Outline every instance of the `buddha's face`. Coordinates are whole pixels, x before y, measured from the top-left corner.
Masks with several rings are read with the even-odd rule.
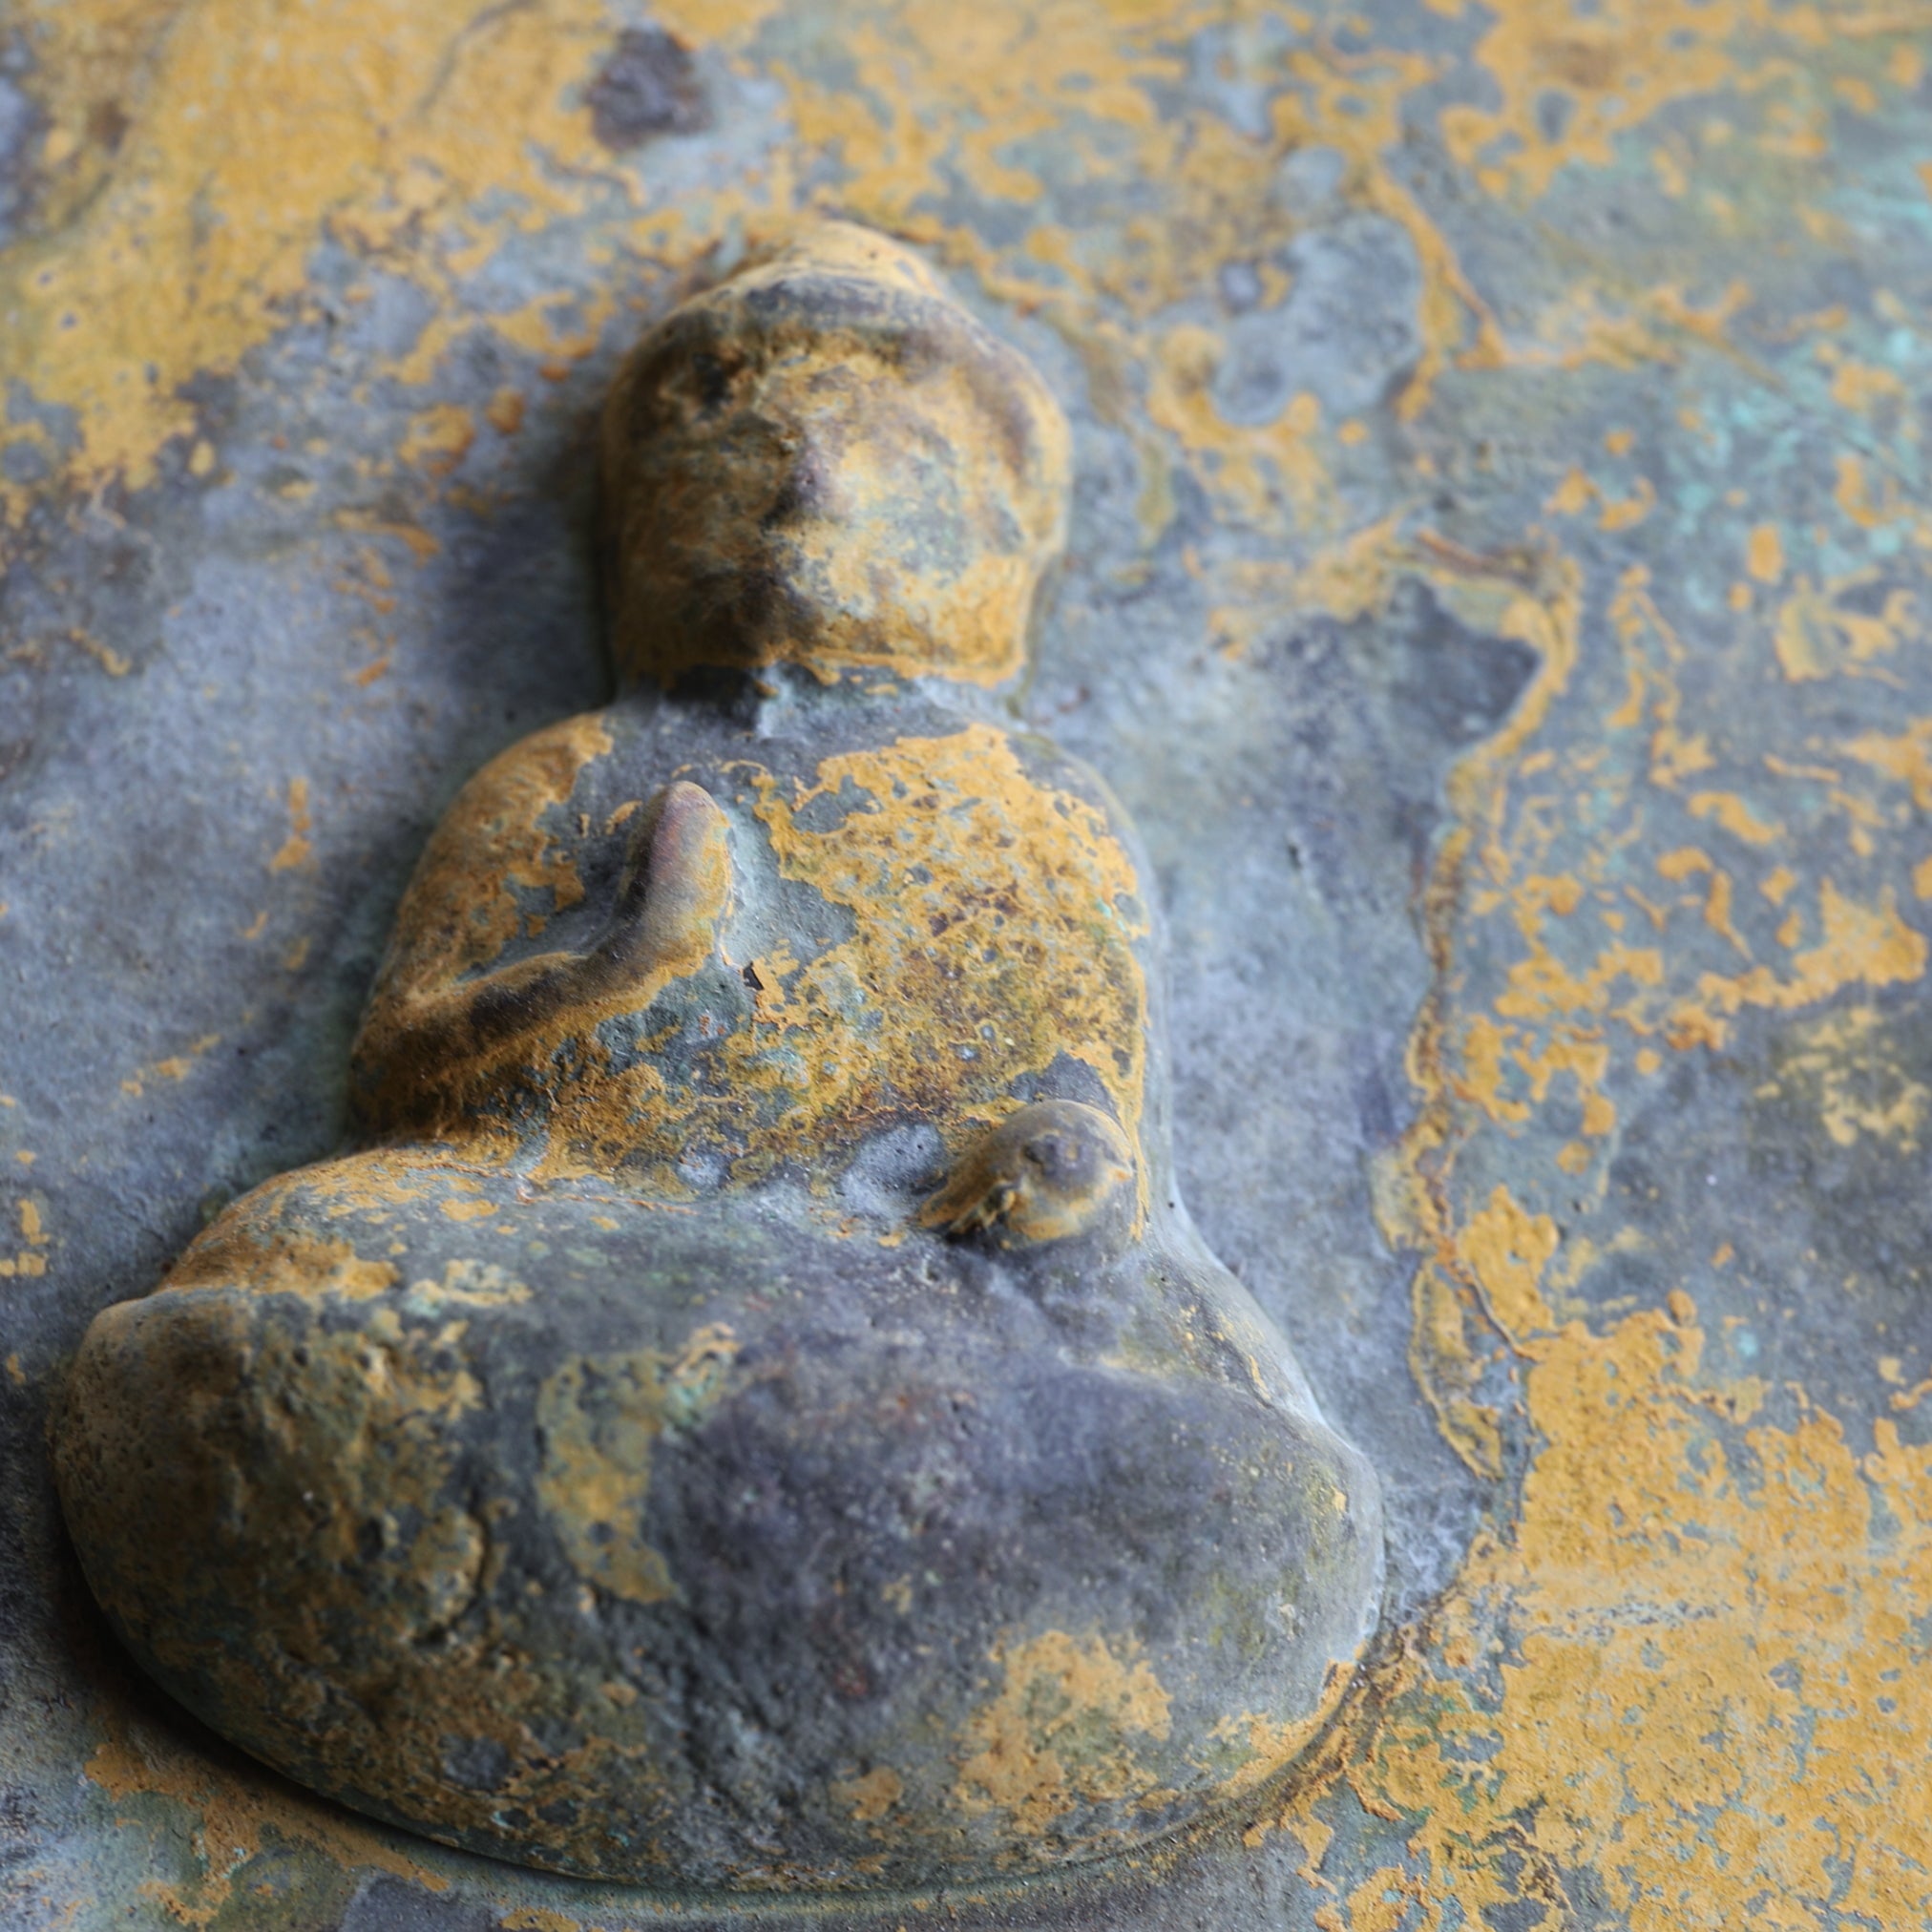
[[[627,674],[669,677],[693,664],[803,661],[825,672],[859,662],[996,682],[1019,668],[1034,589],[1061,538],[1066,471],[1065,429],[1036,375],[948,303],[886,282],[766,271],[677,312],[648,338],[632,363],[605,428],[616,655]]]

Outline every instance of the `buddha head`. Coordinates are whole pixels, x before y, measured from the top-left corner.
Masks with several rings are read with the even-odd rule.
[[[612,651],[620,681],[672,681],[695,666],[758,667],[793,661],[829,679],[855,666],[997,683],[1021,668],[1035,593],[1064,538],[1071,447],[1064,417],[1035,368],[966,313],[917,258],[870,230],[830,222],[771,252],[670,313],[643,338],[623,370],[604,418],[601,455]]]

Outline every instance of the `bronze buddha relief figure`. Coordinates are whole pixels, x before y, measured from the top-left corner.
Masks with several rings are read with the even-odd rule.
[[[356,1150],[269,1182],[225,1210],[153,1293],[106,1310],[86,1336],[54,1427],[60,1494],[90,1582],[129,1648],[165,1688],[236,1743],[319,1792],[449,1844],[679,1894],[905,1889],[1033,1873],[1134,1847],[1237,1802],[1289,1762],[1326,1719],[1375,1621],[1381,1555],[1375,1477],[1322,1420],[1283,1340],[1191,1228],[1171,1179],[1155,922],[1132,829],[1095,775],[984,702],[1021,668],[1034,597],[1065,532],[1069,437],[1044,383],[894,243],[836,223],[759,261],[651,329],[612,396],[601,443],[616,702],[519,743],[471,780],[434,834],[408,892],[353,1054]]]

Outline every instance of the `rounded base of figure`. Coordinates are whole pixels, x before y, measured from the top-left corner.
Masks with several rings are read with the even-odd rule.
[[[1314,1413],[1277,1336],[1191,1238],[1131,1241],[1113,1260],[1068,1241],[1018,1255],[914,1229],[891,1239],[786,1191],[687,1206],[639,1202],[604,1186],[541,1187],[426,1155],[372,1153],[284,1176],[230,1208],[154,1295],[106,1310],[82,1343],[56,1427],[56,1477],[88,1579],[134,1653],[167,1690],[231,1740],[319,1793],[451,1844],[545,1868],[681,1893],[909,1891],[1031,1875],[1138,1847],[1241,1799],[1290,1760],[1326,1718],[1373,1622],[1380,1564],[1375,1479]]]

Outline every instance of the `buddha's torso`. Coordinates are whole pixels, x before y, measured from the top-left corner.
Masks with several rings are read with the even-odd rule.
[[[1048,744],[932,704],[904,690],[815,690],[808,680],[735,706],[639,697],[563,722],[512,747],[472,779],[437,830],[408,895],[357,1055],[364,1118],[379,1137],[475,1136],[518,1145],[542,1174],[598,1171],[676,1194],[753,1181],[782,1166],[824,1176],[872,1133],[916,1119],[953,1141],[1033,1099],[1063,1096],[1102,1106],[1138,1142],[1146,1076],[1148,923],[1130,834],[1095,776]],[[728,876],[698,883],[709,928],[670,969],[636,975],[625,998],[564,1004],[536,1034],[394,1077],[388,1067],[422,1001],[539,954],[587,949],[609,922],[639,814],[658,788],[681,779],[704,788],[728,821]]]

